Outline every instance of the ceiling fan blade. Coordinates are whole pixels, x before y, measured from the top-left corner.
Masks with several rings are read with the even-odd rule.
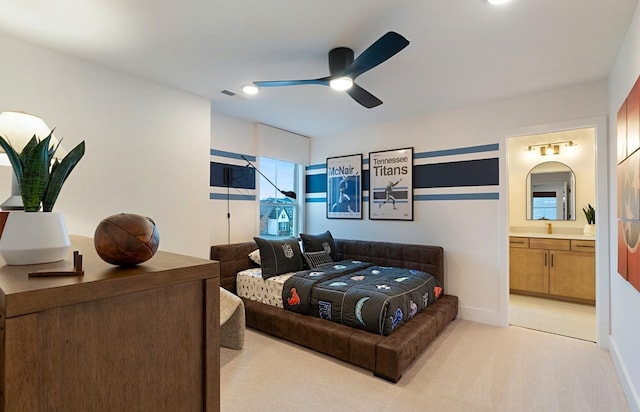
[[[273,87],[286,86],[307,85],[311,85],[315,84],[329,86],[330,77],[325,77],[323,78],[314,79],[298,80],[288,80],[266,81],[257,81],[252,83],[259,87]]]
[[[409,44],[408,40],[396,32],[389,31],[370,46],[356,58],[345,74],[353,79],[365,72],[377,66],[390,58],[402,50]]]
[[[372,108],[381,105],[383,102],[379,99],[367,91],[363,88],[354,83],[352,87],[346,91],[354,100],[363,106],[367,108]]]

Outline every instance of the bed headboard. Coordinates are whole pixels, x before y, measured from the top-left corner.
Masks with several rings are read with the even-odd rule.
[[[334,239],[339,260],[348,259],[353,259],[365,261],[384,266],[394,266],[419,270],[430,273],[440,281],[444,289],[444,252],[442,247],[410,244],[356,240]],[[210,259],[220,261],[220,282],[222,287],[235,293],[235,279],[236,273],[242,270],[256,266],[248,257],[249,253],[257,248],[256,242],[251,241],[240,243],[211,246]]]

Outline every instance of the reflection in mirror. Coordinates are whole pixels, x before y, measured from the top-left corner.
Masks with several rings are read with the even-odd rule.
[[[566,165],[562,163],[553,161],[541,163],[532,168],[527,177],[527,219],[532,220],[575,220],[575,177],[573,171]]]

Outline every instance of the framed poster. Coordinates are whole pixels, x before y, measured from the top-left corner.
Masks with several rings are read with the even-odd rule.
[[[326,200],[327,214],[327,218],[356,219],[362,219],[362,154],[358,154],[346,156],[326,158],[327,193]]]
[[[369,153],[369,175],[370,179],[369,192],[369,220],[413,220],[413,148],[405,148],[392,150]]]

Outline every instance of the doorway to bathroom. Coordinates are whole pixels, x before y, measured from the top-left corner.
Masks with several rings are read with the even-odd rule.
[[[590,215],[590,208],[596,205],[596,130],[593,126],[559,131],[523,135],[507,139],[507,151],[509,230],[509,324],[590,341],[597,341],[596,288],[596,238]]]

